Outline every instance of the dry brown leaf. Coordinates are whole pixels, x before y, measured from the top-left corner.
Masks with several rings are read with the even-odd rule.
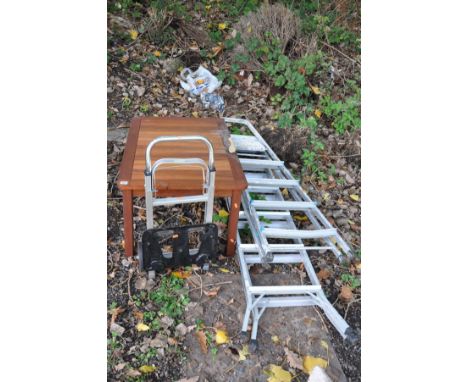
[[[134,369],[129,369],[131,370],[128,370],[126,374],[128,377],[132,377],[134,378],[140,376],[141,376],[141,374],[138,370]]]
[[[126,310],[120,307],[118,307],[110,310],[109,313],[111,314],[111,318],[110,325],[114,324],[119,314],[124,312]]]
[[[142,312],[138,310],[134,310],[133,313],[134,317],[139,321],[143,321],[144,317],[144,316],[143,312]]]
[[[195,334],[199,343],[201,349],[204,354],[207,354],[208,352],[207,341],[206,334],[202,331],[196,331]]]
[[[353,297],[353,293],[351,288],[347,285],[343,285],[341,288],[340,297],[343,301],[347,302],[351,301]]]
[[[305,370],[303,368],[303,361],[299,356],[299,355],[285,347],[284,348],[284,349],[286,356],[288,362],[291,367],[294,368],[301,370]]]
[[[204,294],[209,297],[213,297],[217,296],[218,293],[220,289],[220,286],[216,287],[209,290],[208,291],[206,290],[203,291]]]
[[[326,268],[322,268],[317,274],[318,277],[320,281],[324,280],[330,277],[330,271]]]

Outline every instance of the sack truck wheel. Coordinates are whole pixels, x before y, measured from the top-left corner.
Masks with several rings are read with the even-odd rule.
[[[137,256],[139,264],[139,269],[140,271],[144,271],[143,262],[143,255],[142,244],[140,240],[137,245]]]

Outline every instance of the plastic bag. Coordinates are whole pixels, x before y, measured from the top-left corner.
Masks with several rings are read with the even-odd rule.
[[[194,96],[199,96],[205,108],[211,108],[220,112],[223,112],[225,106],[223,97],[217,94],[212,94],[216,89],[220,87],[221,83],[211,72],[202,66],[198,66],[200,67],[194,72],[187,68],[183,69],[180,75],[180,83],[183,89]]]
[[[183,69],[180,75],[181,79],[180,82],[182,87],[193,95],[197,96],[203,93],[211,93],[219,87],[221,83],[212,73],[202,66],[201,65],[194,73],[188,68]]]

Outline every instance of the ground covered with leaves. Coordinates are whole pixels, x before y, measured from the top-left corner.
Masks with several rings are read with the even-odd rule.
[[[139,271],[135,260],[124,258],[121,196],[115,184],[130,120],[136,116],[189,116],[197,118],[220,115],[212,110],[205,110],[199,100],[188,97],[180,88],[178,76],[182,68],[203,65],[224,82],[218,93],[224,97],[226,105],[224,116],[244,117],[250,120],[279,156],[295,174],[326,216],[353,248],[356,258],[348,264],[339,264],[329,253],[313,256],[312,261],[327,296],[352,327],[360,329],[360,41],[360,6],[352,1],[298,1],[285,7],[280,1],[267,4],[252,0],[183,2],[179,1],[142,1],[123,0],[108,2],[108,199],[108,380],[147,380],[174,381],[185,377],[183,367],[189,351],[187,333],[206,332],[210,352],[217,353],[219,345],[216,340],[217,330],[222,330],[222,321],[217,328],[204,330],[201,323],[189,322],[193,291],[214,294],[218,285],[205,288],[188,281],[203,275],[197,268],[148,280]],[[346,376],[353,381],[360,381],[360,348],[344,348],[341,338],[325,319],[333,346]],[[200,205],[156,209],[156,224],[167,226],[198,223],[201,217]],[[222,258],[209,269],[211,274],[240,273],[235,260]],[[217,199],[215,218],[221,230],[221,251],[225,242],[226,205]],[[136,234],[140,236],[145,228],[143,201],[137,200],[134,209]],[[296,377],[306,381],[306,375],[286,362],[283,369],[302,373]],[[277,272],[296,273],[301,270],[283,269]]]

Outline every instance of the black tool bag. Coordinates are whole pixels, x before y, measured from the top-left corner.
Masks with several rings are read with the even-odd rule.
[[[212,223],[206,224],[158,229],[152,229],[146,230],[143,234],[139,256],[143,256],[140,260],[141,267],[146,271],[164,272],[165,268],[172,267],[188,266],[195,264],[206,270],[209,266],[209,261],[218,257],[218,227]]]

